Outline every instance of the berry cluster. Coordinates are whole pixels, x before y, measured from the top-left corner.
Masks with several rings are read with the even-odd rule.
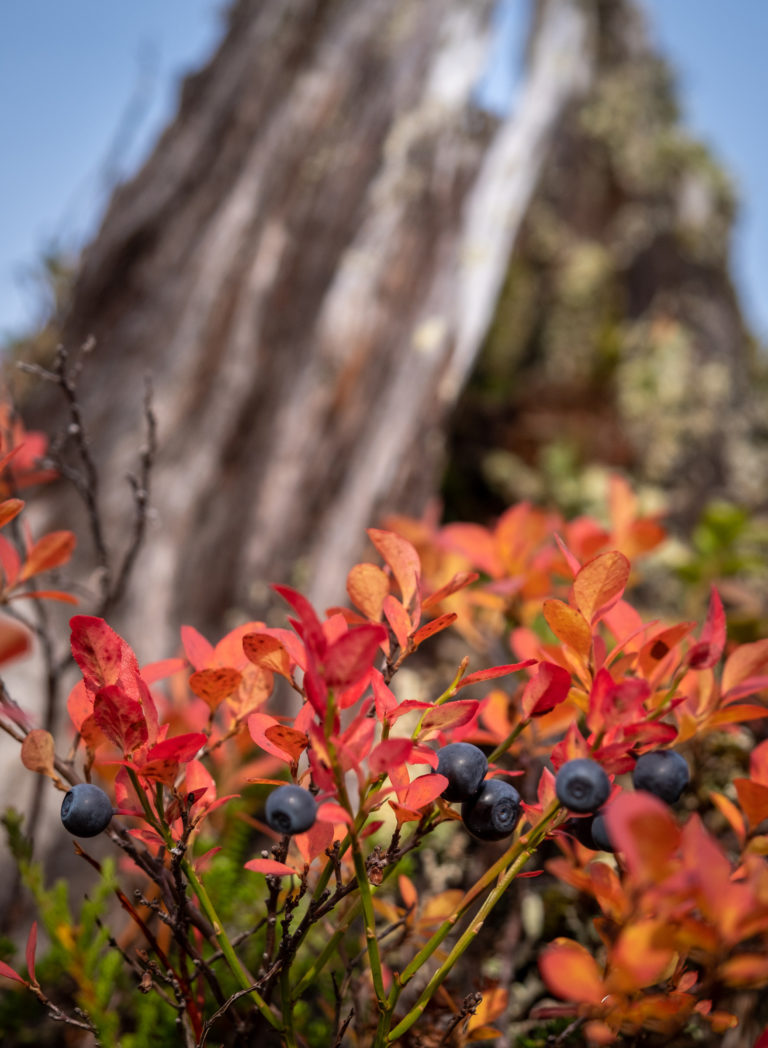
[[[448,801],[462,803],[461,813],[462,819],[469,832],[478,839],[490,841],[501,840],[514,832],[521,815],[521,796],[511,784],[499,779],[486,778],[488,763],[484,753],[476,746],[463,742],[449,744],[439,750],[437,772],[448,779],[448,785],[441,795]]]
[[[578,814],[590,814],[590,818],[572,818],[566,825],[566,830],[581,843],[596,850],[614,851],[604,817],[604,805],[610,793],[610,781],[601,766],[593,760],[582,758],[569,761],[562,765],[556,777],[556,795],[563,805]],[[634,789],[651,793],[670,805],[677,802],[690,781],[689,767],[683,757],[673,750],[659,750],[645,753],[638,758],[632,776]]]

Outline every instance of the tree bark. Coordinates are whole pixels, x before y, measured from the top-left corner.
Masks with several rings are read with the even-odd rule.
[[[98,344],[83,376],[84,399],[104,477],[104,504],[113,542],[125,540],[123,478],[136,448],[142,373],[150,373],[155,391],[161,446],[153,477],[154,524],[141,561],[142,581],[115,621],[146,646],[146,655],[166,653],[181,620],[216,634],[228,617],[269,614],[268,581],[299,583],[320,606],[341,599],[346,569],[363,548],[364,530],[387,511],[418,512],[435,488],[442,462],[444,425],[484,340],[516,235],[564,110],[587,86],[593,64],[592,5],[570,0],[541,3],[524,87],[513,115],[500,121],[478,111],[472,99],[489,47],[492,0],[237,0],[218,53],[182,90],[178,113],[142,170],[115,193],[97,237],[85,252],[62,338],[71,349],[92,335]]]

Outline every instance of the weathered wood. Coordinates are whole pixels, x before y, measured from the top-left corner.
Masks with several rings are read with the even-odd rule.
[[[110,471],[104,494],[113,537],[120,536],[125,507],[123,478],[135,449],[142,374],[151,373],[156,393],[161,449],[152,486],[156,522],[141,561],[142,581],[115,621],[154,653],[167,650],[180,620],[216,632],[227,616],[265,612],[269,580],[296,581],[321,605],[340,598],[339,586],[368,526],[385,510],[418,511],[434,488],[442,457],[442,428],[485,336],[515,237],[563,109],[588,83],[591,65],[590,4],[557,0],[542,5],[524,90],[513,116],[501,122],[476,112],[471,96],[486,60],[492,0],[267,0],[239,0],[231,10],[228,30],[210,66],[184,84],[178,115],[139,174],[115,193],[100,231],[86,251],[63,338],[72,347],[93,334],[99,343],[86,375],[86,407],[92,419],[96,453]]]

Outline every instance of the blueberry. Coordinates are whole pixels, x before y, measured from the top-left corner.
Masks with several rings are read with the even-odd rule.
[[[615,851],[615,849],[609,835],[607,826],[603,812],[598,812],[592,820],[591,827],[592,846],[597,850],[609,852]]]
[[[477,746],[464,742],[450,743],[438,751],[438,760],[437,773],[448,777],[448,785],[441,795],[450,802],[468,801],[479,792],[488,769],[488,762],[486,756]]]
[[[461,815],[466,828],[476,837],[482,840],[493,841],[500,840],[512,834],[521,816],[521,797],[517,790],[508,782],[497,779],[487,779],[478,793],[462,804]]]
[[[670,804],[675,804],[690,781],[690,773],[687,763],[681,755],[672,750],[659,750],[642,754],[638,759],[632,777],[633,783],[636,789],[651,793]]]
[[[270,793],[266,803],[266,820],[270,828],[281,834],[298,834],[310,829],[316,818],[317,804],[312,794],[307,790],[296,785],[285,785],[277,788]]]
[[[83,838],[95,837],[108,827],[113,814],[113,808],[110,798],[100,787],[89,783],[81,783],[74,786],[66,793],[61,806],[61,820],[66,830],[75,836]]]
[[[592,827],[594,816],[572,818],[563,824],[563,830],[568,834],[573,837],[581,844],[589,848],[593,848]]]
[[[557,796],[560,802],[571,810],[580,813],[589,813],[597,811],[607,800],[611,790],[609,778],[598,762],[586,758],[576,758],[563,764],[557,774],[555,786]]]

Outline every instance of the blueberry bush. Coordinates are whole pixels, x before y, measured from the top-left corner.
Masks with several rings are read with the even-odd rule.
[[[56,739],[2,688],[0,726],[19,743],[22,765],[63,796],[60,820],[83,867],[95,871],[97,888],[74,917],[60,888],[45,886],[19,817],[5,814],[9,849],[37,906],[47,945],[38,959],[38,920],[30,925],[21,962],[6,940],[0,974],[18,1016],[24,994],[72,1034],[107,1044],[318,1045],[588,1044],[715,1043],[735,1029],[749,1048],[768,1045],[764,999],[768,981],[768,743],[760,734],[768,688],[768,640],[729,643],[722,599],[713,585],[703,623],[646,615],[630,598],[643,557],[665,540],[660,522],[641,515],[628,485],[612,481],[609,521],[571,520],[524,503],[510,508],[492,528],[399,519],[369,530],[371,559],[353,566],[346,581],[349,604],[319,612],[295,587],[274,585],[286,608],[285,623],[244,622],[214,641],[185,625],[176,654],[146,666],[106,619],[115,589],[69,619],[68,650],[78,674],[65,702],[72,731]],[[31,584],[68,564],[75,536],[62,530],[35,540],[18,523],[25,509],[17,489],[41,478],[45,441],[5,427],[0,548],[4,605],[74,602],[75,587]],[[489,975],[481,960],[503,951],[499,926],[514,928],[521,890],[548,900],[530,958],[505,978]],[[450,632],[469,650],[458,666],[436,661],[441,687],[402,694],[397,678],[407,660],[413,680]],[[24,655],[30,621],[2,620],[2,660]],[[717,777],[716,755],[730,745],[729,778]],[[140,525],[149,487],[144,476],[136,506]],[[104,837],[118,864],[92,849]],[[528,998],[515,1005],[524,967]],[[127,585],[127,569],[112,572],[115,587]],[[434,869],[435,857],[454,873],[442,879]],[[508,644],[503,662],[487,655]]]

